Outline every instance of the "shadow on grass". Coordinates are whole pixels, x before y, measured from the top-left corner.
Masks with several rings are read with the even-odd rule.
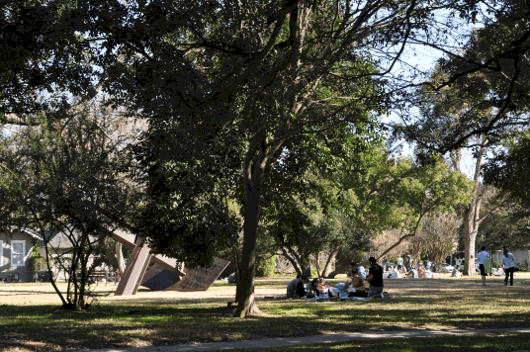
[[[258,304],[267,317],[244,319],[233,318],[233,309],[226,307],[227,298],[192,299],[144,298],[137,296],[133,299],[109,301],[93,305],[88,311],[76,312],[63,310],[56,306],[0,306],[0,329],[2,336],[0,340],[0,351],[5,347],[8,352],[17,349],[39,352],[70,349],[74,350],[116,347],[135,347],[155,345],[173,345],[187,343],[246,340],[279,337],[300,337],[333,332],[356,332],[374,330],[435,329],[465,329],[519,327],[527,326],[530,321],[530,296],[523,286],[509,290],[467,286],[460,282],[456,283],[430,282],[426,290],[425,284],[412,281],[389,284],[387,289],[406,292],[389,301],[322,303],[298,300],[259,300]]]
[[[28,350],[39,351],[61,348],[76,349],[112,347],[127,347],[151,345],[170,345],[186,343],[243,340],[277,337],[300,337],[332,332],[355,332],[373,330],[425,329],[434,325],[449,329],[464,329],[518,327],[526,326],[529,316],[528,310],[519,313],[493,312],[481,314],[465,313],[451,309],[451,305],[439,304],[430,309],[425,309],[422,303],[429,303],[428,298],[416,298],[415,304],[388,301],[360,302],[337,302],[325,304],[316,302],[288,301],[260,302],[263,312],[277,316],[241,320],[232,317],[233,310],[216,302],[202,302],[145,304],[147,302],[116,302],[94,306],[89,311],[75,312],[43,306],[1,307],[0,313],[3,317],[1,325],[5,340],[1,345],[11,348],[17,346]],[[448,297],[448,301],[455,301],[464,298]]]

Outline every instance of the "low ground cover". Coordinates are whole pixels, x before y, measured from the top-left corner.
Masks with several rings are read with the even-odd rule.
[[[99,286],[94,289],[95,301],[88,311],[76,312],[59,309],[60,302],[49,284],[31,285],[0,285],[0,351],[51,351],[88,349],[112,347],[132,347],[204,342],[246,340],[279,337],[306,336],[328,333],[410,329],[473,329],[530,326],[530,274],[517,274],[514,287],[504,286],[501,278],[488,277],[488,286],[482,287],[478,277],[452,279],[447,276],[437,280],[420,279],[414,280],[385,280],[386,290],[395,296],[394,300],[366,302],[338,302],[320,303],[298,300],[269,300],[264,297],[283,295],[289,278],[258,279],[256,292],[263,317],[242,320],[232,317],[232,310],[226,304],[234,298],[235,286],[219,281],[207,292],[192,293],[140,291],[136,296],[113,297],[114,286]],[[339,349],[360,344],[334,346]]]

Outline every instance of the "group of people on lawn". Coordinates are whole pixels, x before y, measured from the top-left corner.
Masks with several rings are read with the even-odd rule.
[[[322,278],[318,278],[311,280],[305,276],[299,275],[287,285],[287,298],[314,298],[325,299],[350,297],[357,297],[371,299],[379,297],[383,297],[383,276],[384,272],[383,268],[379,265],[374,257],[370,257],[368,262],[357,263],[351,262],[351,268],[349,272],[349,278],[343,283],[332,285]],[[370,266],[367,274],[364,266]]]
[[[368,262],[357,263],[352,262],[348,273],[349,278],[343,283],[332,285],[322,278],[318,278],[311,280],[305,276],[299,275],[287,285],[287,298],[317,298],[325,299],[349,297],[358,297],[370,299],[378,297],[383,297],[383,279],[388,279],[408,277],[417,278],[434,278],[434,274],[430,269],[430,263],[426,261],[425,265],[420,261],[413,267],[413,261],[411,256],[407,254],[407,267],[403,266],[403,262],[402,258],[398,258],[398,266],[387,266],[386,271],[379,265],[374,257],[370,257]],[[506,274],[504,284],[507,285],[509,280],[512,287],[515,257],[506,249],[503,258],[503,265]],[[486,275],[484,265],[484,259],[490,258],[489,253],[485,251],[485,247],[482,247],[482,251],[477,254],[483,285],[485,285],[485,279]],[[364,267],[369,265],[369,270],[367,275]]]
[[[409,277],[412,278],[434,278],[434,273],[431,272],[429,263],[424,264],[420,261],[413,266],[413,261],[411,256],[407,254],[407,266],[403,266],[403,259],[400,257],[397,265],[386,265],[386,270],[378,264],[374,257],[370,257],[368,261],[359,263],[351,262],[350,269],[347,273],[348,279],[343,283],[339,283],[335,285],[330,284],[323,278],[310,279],[304,276],[299,275],[287,285],[287,298],[320,298],[324,299],[348,297],[360,297],[370,299],[377,297],[382,297],[383,289],[383,279],[393,279]],[[365,266],[369,266],[368,274],[366,273]]]

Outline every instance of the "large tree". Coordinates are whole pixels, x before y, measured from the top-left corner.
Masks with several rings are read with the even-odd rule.
[[[102,29],[121,21],[115,14],[107,10],[120,2],[111,0],[107,1],[33,0],[26,1],[8,0],[0,3],[0,123],[12,123],[22,125],[35,125],[41,122],[33,117],[42,110],[47,111],[48,116],[60,118],[59,111],[66,110],[81,99],[86,102],[94,98],[101,85],[104,73],[96,64],[107,60],[113,50],[103,50],[103,43],[95,38],[103,39]]]
[[[380,254],[380,258],[400,244],[403,240],[415,237],[421,229],[422,220],[426,217],[431,217],[441,213],[453,212],[454,204],[466,203],[470,200],[474,182],[468,181],[466,176],[456,171],[452,170],[442,158],[438,157],[437,159],[432,159],[430,164],[414,164],[410,159],[398,164],[400,178],[395,183],[395,191],[399,194],[397,205],[402,212],[401,237]]]
[[[240,169],[245,192],[244,245],[238,289],[238,314],[242,316],[257,311],[253,298],[255,245],[263,183],[270,168],[279,161],[288,141],[300,135],[315,133],[346,123],[361,136],[375,128],[369,112],[381,108],[381,89],[376,88],[388,82],[382,79],[391,71],[410,41],[440,45],[448,31],[455,28],[454,18],[471,18],[470,11],[477,8],[476,2],[453,2],[434,6],[429,2],[410,0],[398,2],[387,0],[346,2],[341,0],[285,0],[269,1],[162,0],[129,2],[93,0],[81,0],[70,6],[51,1],[45,3],[54,12],[50,22],[67,32],[61,44],[80,43],[80,50],[73,53],[90,53],[88,69],[99,65],[106,79],[100,81],[116,100],[151,119],[153,135],[166,136],[163,140],[150,139],[156,147],[146,149],[151,152],[160,151],[176,156],[178,174],[192,163],[194,172],[186,173],[197,190],[210,191],[221,185],[208,179],[206,170],[223,172],[222,180],[231,180],[234,164]],[[171,169],[176,169],[171,160],[151,153],[147,159],[153,168],[148,174],[156,180],[172,182]],[[59,58],[62,45],[49,52],[36,51],[38,60]],[[52,76],[48,84],[68,82],[75,88],[76,79],[61,80],[62,76]],[[447,21],[437,27],[439,10],[447,8]],[[207,152],[219,150],[222,145],[231,151],[222,157]],[[27,72],[31,67],[31,63],[27,64],[19,72]],[[170,150],[175,145],[184,157]],[[210,197],[203,204],[212,204],[216,197]],[[48,40],[49,35],[33,37]],[[163,187],[153,187],[157,191],[164,191]],[[181,203],[167,200],[173,206]]]
[[[481,181],[481,171],[488,153],[492,151],[511,131],[505,126],[497,126],[494,133],[469,133],[474,130],[484,128],[497,118],[496,107],[488,100],[488,96],[495,88],[490,76],[482,71],[474,72],[462,77],[448,86],[437,88],[460,71],[460,63],[456,60],[449,60],[441,59],[431,73],[429,84],[420,89],[417,99],[420,115],[419,119],[405,128],[405,135],[411,139],[417,141],[416,149],[419,155],[427,155],[440,148],[445,148],[444,144],[451,140],[457,139],[461,142],[452,146],[450,151],[445,154],[456,171],[464,173],[466,167],[472,166],[470,159],[474,162],[470,177],[474,182],[473,196],[465,203],[459,204],[463,220],[466,264],[464,270],[464,274],[471,275],[475,273],[474,265],[475,245],[479,225],[490,214],[498,209],[500,205],[494,202],[495,198],[487,196],[492,192],[489,188],[484,186]],[[464,128],[461,121],[466,121]],[[466,139],[460,139],[466,135]]]
[[[181,148],[185,141],[189,146],[185,154],[211,159],[200,150],[218,150],[217,145],[243,149],[242,163],[238,165],[245,191],[244,216],[244,236],[240,278],[237,291],[238,315],[243,316],[257,312],[254,300],[254,273],[257,229],[264,181],[270,168],[280,160],[288,142],[301,135],[318,133],[345,123],[360,136],[375,128],[368,112],[381,107],[380,78],[389,72],[404,50],[410,38],[438,38],[431,4],[412,0],[396,3],[392,1],[346,2],[337,0],[253,2],[241,1],[159,1],[131,4],[133,15],[125,33],[117,30],[113,39],[122,45],[120,53],[124,58],[108,70],[112,75],[109,85],[153,121],[153,129],[173,131],[181,140],[168,133],[168,140]],[[167,173],[162,164],[157,164],[157,173]],[[221,167],[225,161],[216,160]]]
[[[442,154],[465,145],[472,136],[478,141],[485,135],[493,137],[504,134],[507,127],[525,126],[528,122],[528,97],[530,93],[529,76],[530,28],[529,24],[530,6],[525,0],[504,0],[496,3],[482,2],[487,6],[475,8],[472,12],[474,22],[479,22],[483,25],[469,32],[467,42],[462,47],[442,49],[435,43],[421,42],[427,45],[435,47],[443,52],[444,56],[437,62],[440,66],[432,69],[439,72],[440,67],[447,75],[442,79],[435,81],[428,79],[422,84],[431,87],[424,91],[440,93],[457,85],[467,102],[467,107],[463,109],[459,119],[452,122],[449,128],[439,129],[436,139],[424,140],[417,138],[419,143]],[[417,114],[403,114],[405,123],[418,123],[415,119]],[[422,118],[419,123],[432,126],[433,122]],[[488,115],[482,114],[487,109]]]
[[[102,260],[103,251],[102,242],[117,228],[129,228],[140,196],[138,185],[130,182],[128,175],[132,166],[127,154],[127,144],[134,141],[134,136],[129,133],[121,133],[116,125],[129,122],[120,117],[119,112],[108,110],[100,101],[77,106],[63,119],[57,120],[56,116],[50,117],[44,112],[33,117],[39,126],[11,128],[1,140],[0,159],[0,192],[3,201],[0,207],[1,226],[24,226],[38,230],[44,237],[47,264],[55,290],[60,297],[65,308],[82,309],[89,307],[87,300],[88,277],[90,273]],[[51,235],[62,231],[72,247],[67,253],[52,253],[54,248],[50,245]],[[53,260],[67,272],[68,288],[65,295],[55,285],[57,277],[53,276],[52,265]]]

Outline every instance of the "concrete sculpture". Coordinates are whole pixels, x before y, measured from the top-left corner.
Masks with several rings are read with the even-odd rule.
[[[210,268],[186,268],[175,259],[159,255],[152,255],[149,248],[142,239],[131,234],[118,233],[114,233],[114,239],[133,251],[127,263],[126,269],[116,290],[115,295],[132,295],[136,294],[140,285],[143,285],[153,290],[180,291],[184,292],[201,291],[206,291],[228,265],[229,261],[218,258],[214,258],[214,265]],[[155,264],[147,270],[150,260]]]

